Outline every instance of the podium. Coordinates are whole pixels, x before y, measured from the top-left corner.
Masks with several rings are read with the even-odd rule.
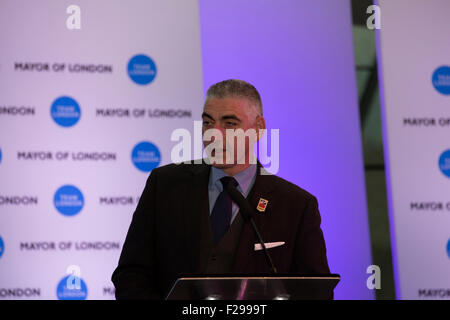
[[[328,300],[333,299],[333,291],[340,280],[339,274],[319,275],[261,275],[253,276],[232,274],[234,275],[189,275],[178,278],[166,298],[166,300]]]

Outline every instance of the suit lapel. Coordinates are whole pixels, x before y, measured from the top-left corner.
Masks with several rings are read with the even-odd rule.
[[[207,247],[210,242],[207,238],[211,236],[204,224],[209,223],[209,206],[208,185],[210,169],[210,165],[204,164],[195,164],[191,165],[190,170],[189,180],[185,185],[185,190],[183,200],[183,219],[184,231],[186,235],[185,242],[185,256],[190,258],[191,269],[193,273],[200,273],[205,262],[202,257],[204,256],[203,252],[208,249]]]
[[[260,172],[262,167],[258,160],[256,177],[254,185],[247,197],[251,207],[254,209],[254,213],[253,218],[258,229],[264,241],[264,236],[265,224],[267,220],[265,217],[268,213],[261,214],[256,209],[260,199],[261,198],[269,200],[267,208],[270,207],[271,194],[273,190],[273,186],[270,175],[261,175]],[[248,268],[254,254],[254,244],[258,242],[257,238],[249,221],[246,221],[242,230],[236,254],[233,271],[237,273],[247,273],[249,272]]]

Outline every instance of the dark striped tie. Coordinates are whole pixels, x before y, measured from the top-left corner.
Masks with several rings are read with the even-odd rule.
[[[227,176],[220,179],[223,187],[223,191],[219,195],[214,205],[211,216],[211,222],[214,239],[216,245],[229,228],[232,215],[232,202],[230,197],[225,190],[225,186],[232,182],[235,187],[239,186],[238,185],[237,181],[232,177]]]

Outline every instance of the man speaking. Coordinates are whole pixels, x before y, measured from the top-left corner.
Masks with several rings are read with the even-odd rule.
[[[254,143],[260,138],[265,126],[260,95],[251,84],[240,80],[226,80],[213,85],[208,89],[203,112],[203,140],[208,158],[190,163],[170,164],[152,170],[132,219],[118,264],[112,276],[117,299],[164,299],[179,276],[183,274],[269,274],[272,270],[267,261],[256,234],[247,216],[249,212],[241,212],[230,190],[237,190],[246,198],[252,210],[251,214],[278,273],[315,274],[329,274],[325,243],[320,225],[321,221],[316,198],[301,188],[277,176],[268,174],[253,155]],[[243,144],[238,143],[239,135],[229,135],[234,132],[256,132],[256,139],[247,138]]]

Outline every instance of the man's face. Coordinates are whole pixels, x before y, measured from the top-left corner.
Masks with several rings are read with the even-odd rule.
[[[245,162],[248,163],[249,156],[253,149],[254,141],[252,142],[246,138],[244,143],[239,144],[237,138],[231,139],[231,141],[227,141],[226,132],[227,129],[235,130],[241,128],[244,132],[250,129],[254,129],[257,135],[259,129],[264,129],[265,125],[263,117],[258,114],[256,107],[252,105],[250,101],[244,98],[236,98],[232,97],[218,98],[213,97],[206,100],[202,116],[203,124],[202,128],[203,136],[208,129],[216,129],[220,131],[222,135],[223,150],[214,149],[211,153],[211,157],[222,158],[222,164],[212,161],[211,164],[219,168],[228,168],[232,167],[238,163],[238,156],[242,151],[245,156]],[[231,160],[225,156],[234,149],[234,156]],[[216,140],[214,138],[209,141],[204,141],[205,148]]]

